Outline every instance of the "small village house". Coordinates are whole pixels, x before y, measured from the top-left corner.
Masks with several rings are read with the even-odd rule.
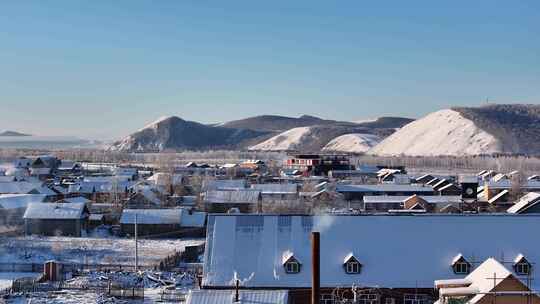
[[[256,212],[261,209],[262,198],[261,191],[252,189],[245,189],[241,190],[214,190],[205,192],[203,200],[206,211],[212,213],[225,213],[231,210],[237,210],[240,212],[245,213]]]
[[[25,234],[29,235],[64,236],[75,236],[80,237],[86,233],[89,212],[87,206],[82,203],[33,203],[29,204],[23,217],[24,219]]]
[[[174,209],[124,209],[120,221],[121,231],[123,235],[133,236],[135,232],[135,224],[137,224],[137,235],[157,238],[172,237],[202,237],[205,233],[206,213],[190,209],[176,208]]]

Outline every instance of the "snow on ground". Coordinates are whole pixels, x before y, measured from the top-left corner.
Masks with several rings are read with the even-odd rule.
[[[379,143],[382,140],[379,136],[371,134],[354,133],[352,134],[346,134],[338,137],[330,141],[322,150],[327,151],[352,152],[362,153],[367,151]]]
[[[0,238],[0,263],[41,263],[52,259],[66,262],[96,264],[113,264],[132,265],[134,261],[134,239],[118,238],[104,238],[51,237],[41,237],[31,236],[29,237],[10,237]],[[141,265],[153,265],[176,251],[183,251],[185,246],[203,244],[205,239],[196,238],[192,239],[171,239],[151,240],[139,239],[138,247],[139,253],[139,260]]]
[[[500,142],[492,135],[477,127],[473,121],[465,118],[459,113],[450,109],[446,109],[432,113],[405,126],[384,140],[368,152],[372,154],[386,156],[396,155],[425,156],[451,155],[455,156],[468,155],[488,154],[500,151]]]
[[[39,276],[41,274],[37,273],[19,272],[0,272],[0,290],[4,289],[11,288],[12,282],[12,281],[20,278],[35,277]]]
[[[263,142],[256,145],[250,147],[249,150],[279,151],[288,150],[292,150],[299,145],[304,137],[309,135],[311,128],[309,127],[297,127],[284,132],[277,135]]]

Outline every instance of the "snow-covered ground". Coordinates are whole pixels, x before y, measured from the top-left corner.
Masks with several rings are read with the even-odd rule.
[[[249,150],[277,151],[291,150],[296,148],[302,142],[302,138],[309,135],[310,131],[310,127],[297,127],[284,132],[277,135],[263,142],[256,145],[250,147]]]
[[[104,303],[172,303],[162,299],[162,293],[167,291],[183,294],[187,294],[190,289],[197,288],[196,283],[196,275],[192,273],[145,272],[141,273],[142,281],[134,272],[86,272],[69,280],[64,281],[64,289],[59,291],[43,292],[35,292],[23,295],[19,294],[13,295],[6,300],[7,303]],[[144,288],[144,299],[138,300],[120,299],[116,299],[106,295],[104,291],[108,289],[109,280],[126,288],[131,288],[138,282],[142,282]],[[166,284],[157,282],[157,278],[163,280]]]
[[[84,238],[68,237],[32,237],[10,237],[0,238],[0,263],[42,263],[48,260],[54,260],[77,263],[100,264],[113,264],[132,265],[134,261],[134,239],[116,238],[94,238],[88,237]],[[139,260],[141,265],[153,265],[176,251],[183,251],[185,246],[203,244],[205,239],[197,238],[193,239],[174,239],[152,240],[139,239],[138,247],[139,253]]]
[[[382,140],[378,135],[368,134],[354,133],[340,136],[330,141],[322,150],[325,151],[351,152],[354,153],[362,153],[367,151],[376,145]]]
[[[453,110],[448,109],[435,112],[428,115],[405,126],[390,136],[385,139],[379,144],[369,151],[370,154],[386,156],[398,155],[423,156],[428,156],[451,155],[456,156],[486,154],[494,153],[500,151],[500,141],[492,135],[477,127],[473,121],[465,118],[459,113]]]
[[[4,289],[11,288],[12,282],[12,281],[20,278],[35,277],[39,276],[41,274],[37,273],[17,272],[0,272],[0,290]]]

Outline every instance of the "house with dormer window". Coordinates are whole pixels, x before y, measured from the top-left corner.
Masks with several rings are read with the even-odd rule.
[[[287,290],[291,303],[300,304],[309,303],[312,269],[310,237],[312,231],[320,231],[320,285],[321,303],[338,304],[333,296],[338,288],[345,298],[353,300],[352,286],[356,286],[356,300],[363,304],[431,304],[439,298],[437,290],[433,288],[433,281],[443,278],[462,284],[466,278],[475,273],[483,261],[495,256],[512,276],[523,282],[538,275],[534,266],[540,259],[540,243],[531,241],[531,235],[522,231],[540,231],[540,215],[484,214],[354,215],[298,215],[238,214],[211,214],[208,219],[202,285],[203,289],[225,290],[235,288],[231,283],[235,277],[240,281],[240,290]],[[530,290],[540,290],[540,280],[529,280]]]

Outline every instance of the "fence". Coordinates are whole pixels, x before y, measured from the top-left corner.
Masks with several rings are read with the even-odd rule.
[[[44,292],[66,290],[90,290],[106,294],[113,297],[135,299],[144,298],[144,286],[130,287],[122,287],[109,283],[108,286],[95,285],[75,286],[69,285],[62,281],[58,282],[39,283],[39,279],[23,278],[13,281],[12,288],[0,291],[0,295],[7,294],[12,292],[17,293]]]
[[[164,289],[162,292],[160,297],[161,301],[172,302],[185,302],[186,300],[186,296],[185,292],[174,290],[168,290]]]
[[[107,294],[110,296],[120,298],[141,299],[145,298],[144,297],[144,288],[142,287],[122,288],[116,287],[109,287],[108,291],[107,289]]]
[[[112,271],[135,271],[135,265],[115,264],[94,264],[72,263],[68,263],[60,262],[65,272],[80,270]],[[43,272],[44,268],[44,264],[40,263],[0,263],[0,272],[28,272],[39,273]],[[157,267],[153,265],[139,265],[139,270],[155,270]]]

